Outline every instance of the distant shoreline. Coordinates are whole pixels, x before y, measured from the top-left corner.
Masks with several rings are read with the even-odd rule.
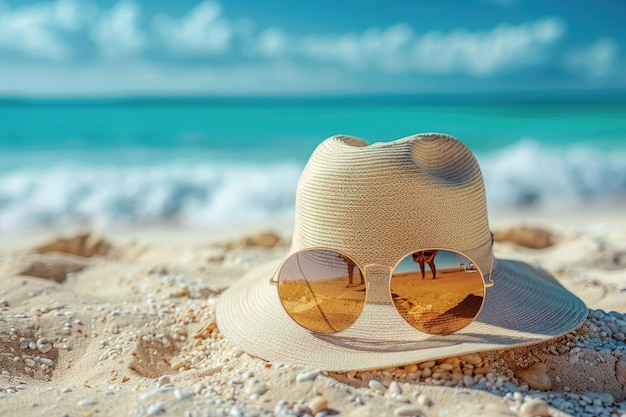
[[[39,106],[43,107],[54,106],[175,106],[179,105],[192,106],[213,106],[272,105],[281,106],[287,104],[303,106],[367,106],[371,105],[386,106],[444,105],[453,104],[546,104],[587,104],[591,103],[606,104],[626,104],[626,90],[575,90],[539,91],[508,91],[449,93],[440,92],[371,94],[303,95],[152,95],[106,96],[95,97],[85,96],[50,97],[46,96],[0,96],[0,107]]]

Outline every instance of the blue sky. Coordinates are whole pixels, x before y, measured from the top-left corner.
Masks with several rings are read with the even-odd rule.
[[[17,96],[234,95],[353,94],[563,90],[626,90],[626,3],[622,0],[541,1],[537,0],[458,0],[454,1],[394,0],[318,0],[314,2],[279,0],[252,1],[130,0],[0,0],[0,96]]]

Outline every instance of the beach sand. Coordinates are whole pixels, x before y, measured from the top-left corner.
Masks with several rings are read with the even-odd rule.
[[[496,243],[497,257],[519,259],[552,272],[562,284],[586,301],[591,313],[580,329],[551,341],[526,347],[461,356],[384,370],[334,373],[253,358],[223,338],[215,321],[215,303],[229,285],[259,263],[282,256],[288,248],[289,226],[271,227],[275,234],[260,234],[258,230],[205,230],[165,227],[78,236],[75,231],[9,236],[0,240],[0,416],[135,416],[154,415],[187,416],[260,416],[264,415],[429,416],[562,416],[567,415],[626,416],[626,224],[626,212],[609,215],[571,214],[503,213],[492,221],[493,230],[522,226],[521,220],[548,233],[551,246],[535,250],[506,241]]]

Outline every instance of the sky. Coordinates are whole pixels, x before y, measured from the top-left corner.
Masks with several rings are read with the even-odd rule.
[[[243,96],[498,92],[503,91],[626,91],[626,3],[622,0],[409,0],[327,0],[305,1],[281,0],[211,0],[203,1],[181,0],[0,0],[0,97],[81,97],[226,95]]]

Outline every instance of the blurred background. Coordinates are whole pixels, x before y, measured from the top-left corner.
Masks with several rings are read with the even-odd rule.
[[[483,170],[490,209],[550,207],[567,211],[597,203],[626,209],[626,4],[621,0],[542,1],[538,0],[482,0],[432,1],[381,0],[296,2],[284,0],[249,1],[135,0],[0,0],[0,233],[70,226],[118,227],[169,224],[209,227],[291,220],[297,180],[309,154],[325,137],[340,133],[361,137],[369,142],[388,141],[419,132],[440,131],[459,137],[477,154]]]

